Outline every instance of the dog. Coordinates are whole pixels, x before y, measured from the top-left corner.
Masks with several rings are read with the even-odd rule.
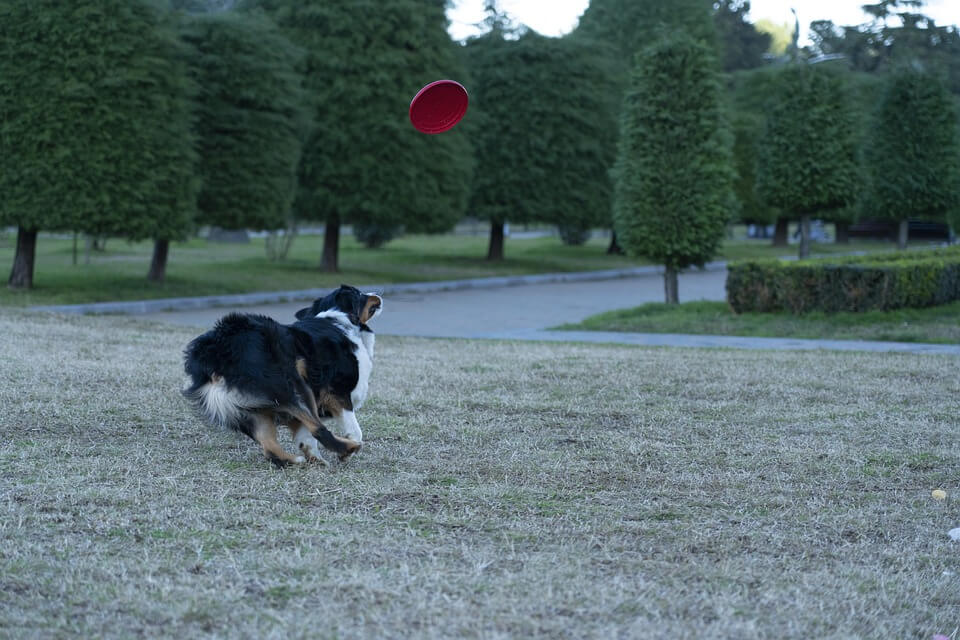
[[[366,399],[374,354],[375,336],[368,323],[383,311],[383,300],[378,294],[366,293],[347,285],[343,286],[296,313],[297,322],[287,326],[263,315],[232,313],[219,319],[213,329],[192,340],[184,351],[184,368],[190,380],[182,393],[209,422],[243,433],[260,444],[267,458],[278,467],[310,461],[325,462],[317,446],[317,441],[344,461],[361,448],[363,435],[355,414]],[[277,441],[277,425],[288,426],[301,455],[289,455]],[[346,437],[335,436],[329,428],[338,428]]]

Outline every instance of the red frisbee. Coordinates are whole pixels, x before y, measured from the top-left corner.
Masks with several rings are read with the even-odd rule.
[[[449,130],[461,120],[468,108],[468,95],[466,89],[460,84],[452,80],[439,80],[424,86],[414,97],[410,104],[409,115],[412,124],[418,131],[428,134],[438,134]]]

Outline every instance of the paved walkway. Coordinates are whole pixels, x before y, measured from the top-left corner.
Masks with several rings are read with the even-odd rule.
[[[960,355],[960,345],[936,345],[882,342],[764,338],[667,334],[639,334],[608,332],[570,332],[548,331],[548,327],[578,322],[593,314],[663,300],[663,279],[655,269],[645,268],[627,273],[587,274],[562,274],[444,283],[384,286],[384,312],[372,325],[379,335],[491,339],[592,342],[656,346],[730,348],[744,349],[876,351]],[[224,306],[147,312],[133,305],[125,310],[156,321],[192,326],[201,329],[210,327],[216,319],[232,310],[265,314],[282,321],[293,321],[295,311],[308,305],[303,300],[242,305],[235,302]],[[724,300],[726,271],[723,265],[712,265],[709,269],[680,275],[680,300]],[[240,301],[257,301],[254,296]]]

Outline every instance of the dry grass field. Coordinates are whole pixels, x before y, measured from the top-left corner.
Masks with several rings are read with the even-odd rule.
[[[4,638],[679,638],[929,638],[960,626],[960,545],[945,534],[960,522],[960,363],[955,357],[658,349],[380,338],[370,404],[359,413],[368,444],[349,464],[274,470],[251,441],[203,426],[180,399],[181,351],[193,332],[120,318],[61,318],[0,310],[0,636]],[[929,496],[939,486],[951,495],[941,503]]]

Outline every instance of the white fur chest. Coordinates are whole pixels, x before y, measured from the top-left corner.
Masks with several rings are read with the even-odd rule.
[[[351,401],[354,412],[364,404],[369,388],[369,379],[372,369],[375,340],[373,332],[361,332],[358,327],[352,324],[345,313],[335,310],[318,313],[316,317],[326,317],[335,320],[338,326],[349,340],[355,345],[354,354],[357,359],[358,367],[358,378],[357,385],[351,393]]]
[[[359,337],[349,334],[351,339],[357,346],[355,353],[358,363],[358,382],[356,387],[351,394],[351,400],[355,411],[361,407],[365,400],[369,389],[369,379],[372,369],[375,338],[373,333],[369,332],[360,332]]]

